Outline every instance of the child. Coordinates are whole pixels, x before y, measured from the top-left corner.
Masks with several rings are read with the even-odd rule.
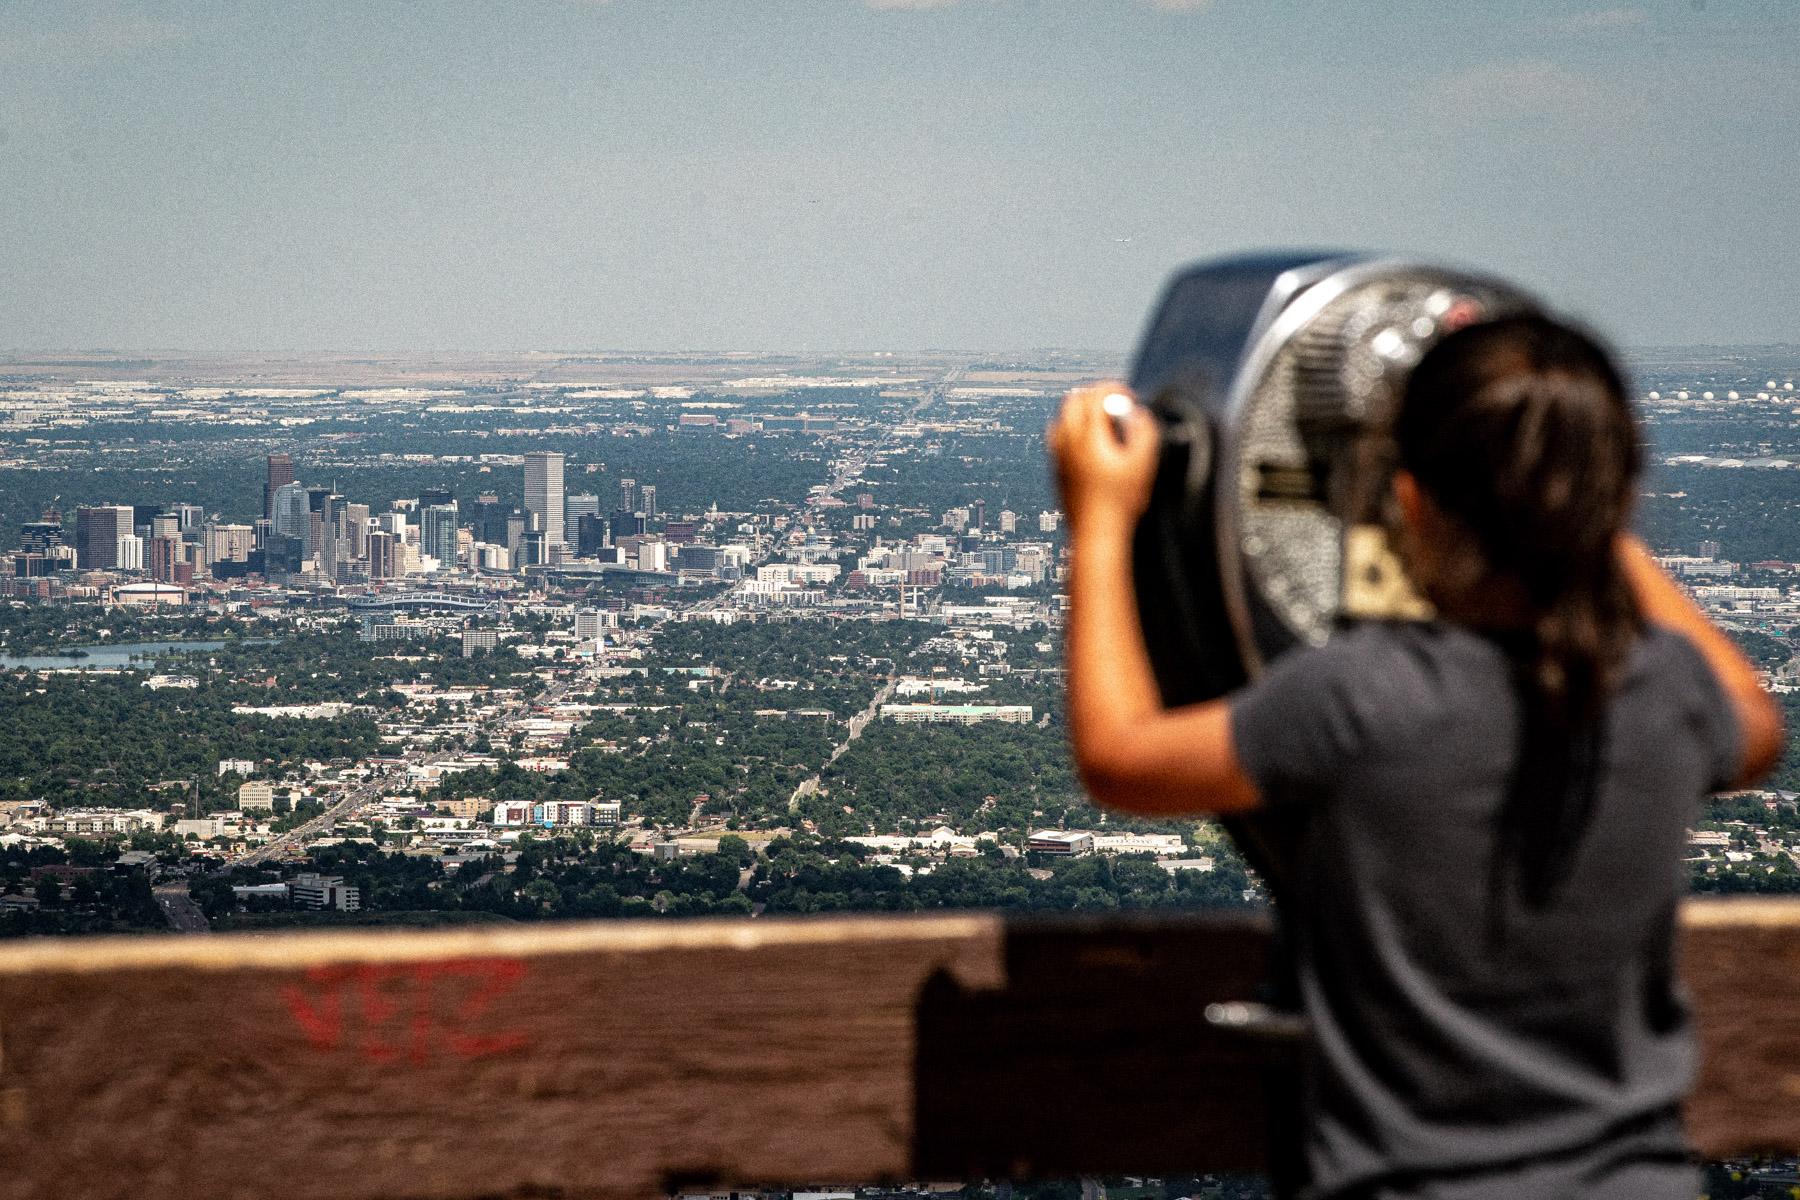
[[[1073,391],[1049,434],[1070,527],[1069,718],[1077,769],[1100,804],[1143,815],[1230,813],[1277,805],[1306,814],[1285,920],[1313,1039],[1306,1075],[1306,1197],[1693,1199],[1698,1189],[1678,1118],[1696,1052],[1672,959],[1686,833],[1706,792],[1752,783],[1770,769],[1782,749],[1781,717],[1747,661],[1666,578],[1626,530],[1641,461],[1639,435],[1618,369],[1592,339],[1540,316],[1476,324],[1444,338],[1413,370],[1395,416],[1392,497],[1400,557],[1437,612],[1432,620],[1351,625],[1322,647],[1293,650],[1235,696],[1169,711],[1161,705],[1135,612],[1129,546],[1156,470],[1157,425],[1140,409],[1116,426],[1101,406],[1112,386]]]

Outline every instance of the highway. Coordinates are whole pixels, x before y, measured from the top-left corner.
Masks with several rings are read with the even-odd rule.
[[[204,913],[191,900],[186,882],[160,884],[152,890],[158,905],[172,929],[179,933],[190,934],[204,934],[210,932],[210,924]]]

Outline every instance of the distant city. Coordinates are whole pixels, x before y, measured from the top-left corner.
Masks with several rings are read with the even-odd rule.
[[[1060,685],[1063,541],[1042,458],[1041,432],[1063,389],[1118,366],[1073,354],[990,358],[616,356],[468,362],[63,360],[0,365],[0,507],[17,542],[0,562],[0,677],[10,718],[0,749],[0,929],[19,933],[289,925],[326,911],[368,922],[999,905],[1053,908],[1260,904],[1260,885],[1208,824],[1112,820],[1087,806],[1063,754]],[[1800,512],[1772,481],[1800,462],[1792,357],[1675,351],[1639,359],[1640,401],[1659,455],[1641,524],[1665,563],[1761,660],[1776,691],[1800,685],[1787,634],[1800,624]],[[1800,890],[1793,764],[1770,792],[1732,799],[1693,835],[1696,884],[1723,890]]]
[[[0,507],[17,542],[0,562],[0,678],[10,718],[0,748],[0,929],[20,933],[289,925],[327,911],[371,922],[996,904],[1046,907],[1260,904],[1259,884],[1210,825],[1112,820],[1087,806],[1063,753],[1060,686],[1063,536],[1042,460],[1041,432],[1062,391],[1117,364],[1061,355],[818,360],[646,355],[467,362],[61,360],[0,367]],[[1678,351],[1639,360],[1640,401],[1659,454],[1641,523],[1664,562],[1756,654],[1778,692],[1800,685],[1787,634],[1800,623],[1794,502],[1763,485],[1800,461],[1792,360]],[[1737,798],[1693,835],[1696,883],[1723,890],[1800,890],[1793,766],[1766,793]]]

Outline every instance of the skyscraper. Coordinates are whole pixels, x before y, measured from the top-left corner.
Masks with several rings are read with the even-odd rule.
[[[445,504],[436,504],[425,507],[421,513],[420,553],[437,559],[438,570],[447,572],[455,569],[457,562],[457,542],[458,512],[455,501]]]
[[[121,540],[134,534],[134,513],[130,506],[107,505],[103,506],[81,506],[76,511],[76,544],[79,567],[86,569],[109,569],[119,566],[119,547]]]
[[[310,536],[311,513],[308,493],[302,484],[291,481],[275,488],[272,498],[271,520],[273,532],[301,542],[301,558],[311,553]]]
[[[632,512],[636,510],[636,481],[632,478],[621,478],[620,483],[621,498],[618,511],[625,512]]]
[[[599,513],[599,497],[594,494],[570,494],[565,498],[564,519],[564,535],[573,537],[578,531],[578,524],[582,516]]]
[[[564,543],[564,455],[559,452],[540,451],[526,454],[524,464],[525,509],[538,516],[545,546]]]
[[[470,512],[472,525],[477,540],[502,546],[506,541],[506,519],[508,510],[500,504],[497,494],[483,493],[478,495],[474,505]]]
[[[610,532],[607,520],[596,514],[583,514],[576,525],[578,555],[585,558],[595,557],[610,543]]]
[[[265,485],[265,517],[272,518],[274,514],[274,495],[277,489],[286,484],[293,483],[296,479],[293,460],[288,454],[280,453],[267,455],[267,479]]]
[[[391,533],[379,530],[368,534],[369,575],[372,580],[394,578],[397,573],[397,538]]]
[[[656,487],[652,484],[646,484],[641,488],[642,510],[648,519],[654,521],[658,516],[656,493]]]
[[[146,566],[151,579],[164,582],[174,581],[178,547],[181,545],[177,538],[165,535],[152,536],[147,546],[147,559]]]

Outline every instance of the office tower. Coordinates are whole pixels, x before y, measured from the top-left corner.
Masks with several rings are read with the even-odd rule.
[[[272,519],[274,514],[274,496],[277,489],[296,480],[293,460],[287,453],[271,454],[267,457],[267,477],[265,485],[265,506],[264,517]]]
[[[172,582],[175,578],[175,569],[177,561],[177,551],[180,544],[177,538],[164,535],[153,536],[148,544],[147,569],[152,580],[163,582]]]
[[[524,513],[515,509],[506,517],[506,528],[503,543],[516,558],[520,551],[521,544],[526,533],[532,531],[536,521],[535,514]]]
[[[343,506],[341,525],[348,548],[344,555],[346,559],[359,560],[367,557],[367,539],[371,522],[369,506],[365,504],[351,503]]]
[[[441,506],[455,503],[453,490],[445,488],[422,489],[417,501],[421,509],[432,506]]]
[[[20,528],[19,547],[22,551],[44,554],[50,547],[64,544],[65,538],[64,529],[59,521],[39,520],[41,521],[23,523]]]
[[[589,558],[597,556],[599,551],[607,546],[610,540],[610,532],[606,520],[595,513],[583,514],[577,524],[577,551],[580,557]]]
[[[178,538],[180,533],[180,526],[178,517],[173,513],[161,513],[152,517],[150,524],[150,533],[152,538]]]
[[[371,580],[395,578],[397,572],[397,539],[393,533],[383,530],[375,530],[368,535],[368,546],[369,576]]]
[[[609,521],[613,544],[617,544],[621,538],[642,535],[646,530],[646,520],[642,513],[620,511],[613,514]]]
[[[79,566],[88,569],[110,569],[118,566],[118,547],[121,539],[133,534],[134,516],[131,506],[83,506],[76,509],[76,546]]]
[[[564,509],[564,526],[565,536],[578,533],[578,525],[582,516],[599,513],[599,497],[594,494],[573,494],[566,497]]]
[[[380,529],[399,539],[404,540],[407,524],[406,514],[399,511],[389,511],[378,516],[375,521]]]
[[[506,519],[508,510],[501,504],[497,495],[493,493],[479,494],[470,512],[471,524],[478,540],[492,544],[503,545],[506,539]]]
[[[542,531],[532,530],[523,533],[515,560],[518,566],[543,565],[548,563],[547,537]]]
[[[1017,531],[1018,515],[1010,510],[1003,510],[999,516],[999,528],[1001,533],[1013,533]]]
[[[986,503],[985,499],[977,499],[969,505],[973,529],[980,530],[985,529]]]
[[[333,491],[327,487],[306,487],[302,489],[306,502],[305,525],[302,536],[305,557],[311,558],[319,554],[324,540],[324,515]]]
[[[546,545],[563,543],[564,537],[564,455],[558,452],[539,451],[526,454],[524,466],[525,508],[538,517]]]
[[[320,532],[318,554],[320,569],[334,581],[340,578],[340,569],[353,560],[352,545],[345,514],[347,502],[341,495],[330,493],[324,499],[318,513],[318,528]]]
[[[630,512],[636,510],[636,480],[631,478],[621,478],[620,483],[620,503],[618,511]]]
[[[239,524],[215,525],[205,526],[202,540],[203,560],[209,567],[220,561],[241,562],[247,561],[254,542],[254,532],[250,526]]]
[[[421,513],[420,553],[437,559],[439,571],[453,571],[457,563],[457,526],[458,510],[453,501],[446,504],[434,504],[424,508]]]
[[[655,484],[645,484],[641,490],[641,508],[647,519],[652,521],[656,520],[658,515]]]
[[[271,527],[273,532],[301,543],[300,556],[303,560],[310,552],[310,512],[308,492],[301,483],[291,481],[276,488],[272,496]]]
[[[144,568],[144,539],[133,533],[129,533],[116,540],[113,556],[113,567],[119,570],[138,571]]]
[[[199,540],[205,521],[205,511],[202,505],[190,503],[178,503],[171,506],[171,511],[176,518],[179,532],[184,540],[192,542]]]

